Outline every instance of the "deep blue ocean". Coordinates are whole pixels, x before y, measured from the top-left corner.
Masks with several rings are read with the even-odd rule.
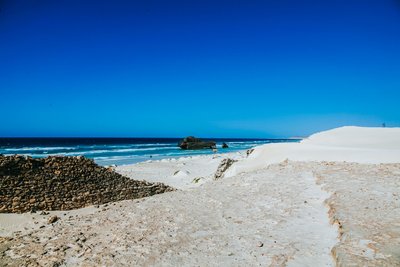
[[[131,164],[148,160],[156,160],[166,158],[179,157],[192,155],[213,154],[212,150],[208,149],[200,150],[183,150],[178,147],[179,138],[0,138],[0,154],[7,155],[17,154],[30,156],[35,158],[53,155],[74,156],[82,155],[86,157],[94,159],[97,164],[104,165],[110,165],[114,164],[118,165]],[[249,149],[255,146],[268,143],[291,142],[296,142],[299,140],[289,139],[221,139],[209,138],[203,140],[212,140],[217,143],[218,153],[225,153]],[[224,141],[230,148],[222,149],[221,147]]]

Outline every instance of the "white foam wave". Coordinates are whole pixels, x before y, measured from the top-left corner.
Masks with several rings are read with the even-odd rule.
[[[62,150],[73,150],[77,148],[75,147],[23,147],[21,148],[6,148],[2,150],[7,151],[45,151]]]
[[[179,148],[177,147],[170,146],[166,146],[164,147],[160,147],[138,148],[131,148],[109,149],[92,149],[84,151],[61,152],[59,153],[46,153],[46,155],[60,155],[58,154],[67,155],[82,155],[95,154],[108,153],[131,152],[152,151],[161,150],[174,149],[179,150]],[[23,153],[26,151],[31,151],[44,152],[48,151],[65,150],[77,150],[77,148],[66,149],[62,148],[54,149],[44,149],[38,148],[36,149],[4,149],[5,153],[10,154],[17,154],[21,153],[27,155],[41,155],[44,153]],[[1,149],[0,152],[1,154]]]

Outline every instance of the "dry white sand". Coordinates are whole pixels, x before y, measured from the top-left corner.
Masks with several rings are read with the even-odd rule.
[[[382,163],[400,163],[400,129],[345,127],[314,135],[298,144],[271,144],[258,147],[248,158],[243,154],[230,155],[238,160],[228,171],[226,176],[217,181],[212,178],[220,161],[228,155],[208,156],[151,162],[119,167],[117,171],[136,179],[165,182],[182,190],[137,200],[120,202],[112,204],[66,212],[57,212],[62,218],[52,226],[45,223],[49,215],[15,214],[0,214],[0,236],[13,236],[0,240],[0,260],[3,265],[35,264],[52,267],[54,263],[70,266],[119,266],[123,265],[160,266],[332,266],[400,266],[400,164],[377,164]]]
[[[352,162],[372,164],[381,163],[400,163],[400,128],[378,128],[356,127],[342,127],[335,129],[315,134],[303,140],[299,143],[273,144],[269,144],[257,147],[248,159],[239,162],[232,167],[226,174],[226,176],[233,176],[242,172],[246,172],[262,168],[267,164],[279,163],[287,159],[294,161],[321,161],[344,162]]]
[[[144,180],[151,182],[161,182],[169,185],[175,188],[184,190],[197,187],[207,182],[212,181],[215,173],[222,159],[229,158],[237,160],[242,160],[247,156],[245,151],[240,152],[210,155],[203,155],[177,158],[165,159],[153,161],[148,161],[130,165],[123,165],[116,168],[117,172],[133,179]]]

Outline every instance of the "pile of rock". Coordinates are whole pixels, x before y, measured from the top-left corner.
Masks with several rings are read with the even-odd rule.
[[[116,173],[112,169],[99,166],[92,160],[82,157],[55,157],[53,156],[41,159],[35,159],[18,155],[12,156],[6,156],[0,155],[0,212],[12,212],[16,213],[40,210],[66,210],[75,209],[91,205],[96,205],[111,202],[145,197],[174,190],[173,188],[160,183],[152,183],[133,180]]]

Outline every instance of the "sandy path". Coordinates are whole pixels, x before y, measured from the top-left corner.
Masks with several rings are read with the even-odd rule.
[[[328,169],[318,164],[314,164],[314,172],[320,183],[324,184],[324,188],[329,191],[335,192],[328,202],[330,206],[332,219],[341,225],[340,230],[341,242],[336,245],[333,251],[340,266],[400,266],[400,164],[361,165],[354,163],[343,165],[331,165]]]

